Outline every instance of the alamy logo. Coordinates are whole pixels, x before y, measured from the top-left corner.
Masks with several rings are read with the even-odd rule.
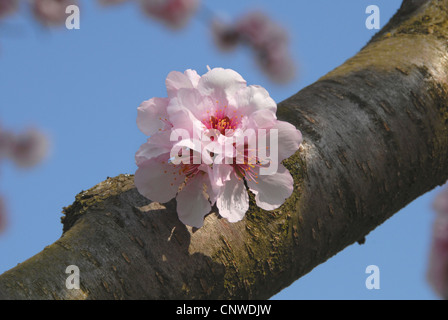
[[[374,289],[380,289],[380,270],[378,266],[374,265],[369,265],[368,267],[367,265],[365,272],[366,274],[370,274],[366,279],[365,284],[367,289],[371,290]]]
[[[375,29],[380,29],[380,10],[378,6],[374,5],[369,5],[366,9],[365,14],[370,14],[367,18],[365,22],[366,28],[370,30]]]

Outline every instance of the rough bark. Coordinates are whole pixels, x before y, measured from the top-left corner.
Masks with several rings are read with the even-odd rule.
[[[448,1],[412,1],[405,1],[397,14],[358,54],[313,84],[279,104],[278,117],[294,124],[303,132],[304,142],[301,149],[284,163],[296,180],[294,193],[278,211],[266,212],[256,207],[252,197],[250,209],[243,221],[233,224],[213,213],[206,217],[204,227],[197,230],[184,226],[177,218],[174,201],[163,205],[150,202],[137,193],[130,174],[107,179],[88,191],[78,194],[74,203],[64,210],[64,226],[61,238],[38,254],[0,276],[0,299],[7,299],[262,299],[270,297],[354,242],[360,241],[372,230],[413,200],[448,179]],[[78,265],[81,277],[81,290],[68,290],[65,285],[67,265]]]

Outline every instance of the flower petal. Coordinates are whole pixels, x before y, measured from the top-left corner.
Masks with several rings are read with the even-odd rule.
[[[171,99],[167,109],[168,114],[171,122],[175,128],[182,128],[187,130],[191,135],[195,129],[197,132],[201,132],[205,127],[201,121],[201,117],[206,113],[205,110],[207,107],[206,99],[202,96],[199,93],[196,89],[178,89],[177,96]]]
[[[70,5],[76,5],[79,3],[75,0],[35,0],[30,3],[33,14],[37,21],[46,26],[55,26],[64,25],[67,19],[66,8]]]
[[[249,208],[249,199],[247,191],[243,181],[238,179],[234,175],[230,180],[226,181],[221,193],[217,199],[217,206],[219,210],[219,214],[230,222],[235,222],[239,221],[243,219],[245,214]]]
[[[287,169],[280,163],[276,174],[270,175],[259,175],[255,182],[249,179],[247,182],[249,189],[256,195],[255,198],[257,206],[265,210],[272,210],[278,208],[284,203],[286,199],[290,197],[293,191],[293,178]]]
[[[226,181],[228,181],[232,179],[231,175],[234,170],[232,166],[231,165],[223,164],[217,164],[219,165],[214,165],[212,169],[211,168],[212,174],[210,178],[213,184],[219,187],[221,187],[225,185]]]
[[[177,211],[180,221],[185,224],[193,227],[200,228],[203,224],[204,218],[211,210],[211,206],[209,201],[204,194],[204,184],[206,183],[207,175],[205,174],[199,174],[188,180],[186,184],[176,197],[177,205]]]
[[[152,99],[145,101],[138,107],[137,124],[138,127],[145,135],[150,136],[158,132],[165,129],[169,126],[167,122],[168,115],[166,109],[168,105],[169,99],[165,98],[152,98]]]
[[[263,110],[258,110],[252,113],[248,120],[249,120],[247,123],[247,127],[251,128],[262,129],[268,129],[274,127],[277,121],[276,114],[270,110],[269,109],[265,109]]]
[[[189,79],[191,82],[194,88],[196,88],[201,77],[196,71],[191,69],[187,69],[184,73]]]
[[[271,111],[274,116],[277,110],[277,105],[275,101],[271,98],[267,90],[260,86],[252,85],[239,90],[236,94],[238,106],[238,110],[242,114],[249,116],[254,112],[261,110],[267,110]]]
[[[169,154],[165,154],[158,157],[140,163],[134,177],[134,183],[139,193],[150,200],[163,203],[167,202],[176,196],[176,194],[180,185],[185,179],[184,175],[179,174],[179,167],[168,163]]]
[[[151,136],[147,141],[147,142],[140,146],[139,150],[136,152],[135,157],[137,165],[145,161],[150,159],[155,158],[163,154],[165,154],[171,151],[172,145],[170,141],[170,131],[163,131]]]
[[[15,12],[18,8],[19,1],[17,0],[2,0],[4,1],[0,1],[0,18],[2,18]]]
[[[220,189],[216,184],[212,176],[212,170],[213,170],[210,166],[202,164],[199,169],[207,174],[207,179],[204,179],[204,183],[206,188],[206,192],[209,201],[212,206],[215,204],[220,191]]]
[[[166,81],[165,80],[168,96],[169,98],[176,96],[179,89],[186,88],[190,88],[190,89],[194,88],[192,80],[196,82],[196,86],[198,79],[194,76],[195,71],[187,71],[183,73],[177,71],[173,71],[168,74]]]
[[[278,161],[280,162],[288,158],[294,154],[299,148],[303,140],[301,132],[295,128],[295,126],[287,122],[281,121],[277,121],[275,126],[271,129],[278,129]]]
[[[50,145],[49,141],[46,135],[42,132],[33,128],[31,128],[26,131],[14,137],[12,148],[11,156],[16,165],[24,168],[33,166],[37,164],[43,160],[47,156]]]

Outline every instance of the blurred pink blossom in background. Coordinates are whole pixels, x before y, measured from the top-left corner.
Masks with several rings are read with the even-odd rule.
[[[78,5],[78,0],[32,0],[31,4],[34,17],[42,24],[46,26],[59,26],[64,24],[68,16],[66,12],[67,6],[72,5]]]
[[[227,51],[234,50],[237,46],[242,40],[241,35],[238,31],[233,24],[225,22],[222,19],[217,18],[213,19],[211,28],[213,39],[218,48],[223,51]]]
[[[446,299],[448,298],[448,185],[445,185],[444,189],[439,193],[434,202],[433,205],[436,215],[432,232],[432,242],[429,260],[429,263],[427,275],[428,281],[433,289],[441,298]]]
[[[254,50],[257,63],[261,68],[274,82],[283,83],[290,81],[295,76],[296,68],[290,53],[288,32],[272,20],[265,14],[259,11],[253,11],[242,17],[234,23],[226,23],[220,20],[215,19],[211,28],[214,40],[218,47],[226,51],[234,49],[238,43],[246,44]]]
[[[0,128],[0,163],[5,160],[11,160],[17,167],[26,168],[34,166],[41,162],[45,157],[48,154],[49,144],[47,137],[40,131],[36,129],[29,129],[18,134]],[[3,198],[0,195],[0,232],[5,228],[6,212]]]
[[[28,129],[28,130],[17,135],[14,140],[13,147],[11,151],[12,159],[17,166],[23,168],[30,167],[34,166],[38,164],[44,159],[48,152],[49,143],[47,137],[40,131],[36,129]]]
[[[6,16],[15,12],[18,8],[18,0],[0,0],[0,18],[2,18]]]
[[[0,160],[8,159],[14,162],[15,165],[22,168],[31,167],[38,164],[44,159],[48,152],[49,144],[47,137],[39,130],[33,128],[18,134],[16,134],[9,131],[0,130]]]

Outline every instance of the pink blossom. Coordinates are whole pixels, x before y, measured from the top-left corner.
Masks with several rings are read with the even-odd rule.
[[[136,161],[138,168],[135,174],[135,185],[140,193],[151,200],[163,203],[176,197],[179,219],[185,224],[196,227],[202,227],[204,216],[210,212],[212,206],[216,204],[220,215],[232,222],[241,221],[249,207],[248,189],[255,194],[256,203],[261,209],[272,210],[280,207],[293,191],[293,179],[289,172],[280,162],[289,157],[297,151],[302,140],[301,133],[291,124],[276,119],[277,105],[264,88],[255,85],[247,86],[246,81],[236,72],[229,69],[215,68],[200,77],[194,70],[188,70],[183,73],[173,71],[166,78],[167,98],[153,98],[142,103],[138,109],[137,124],[140,130],[149,137],[136,153]],[[277,154],[263,155],[267,152],[260,147],[260,140],[269,141],[266,148],[277,149]],[[262,171],[275,162],[277,170],[268,174]],[[272,140],[274,133],[278,133],[278,140]],[[173,135],[179,138],[178,133],[183,133],[180,138],[172,139]],[[248,132],[247,139],[243,139]]]
[[[68,16],[66,12],[67,6],[72,5],[77,5],[77,0],[32,0],[32,11],[36,19],[44,25],[47,26],[58,26],[64,24]]]
[[[266,15],[259,11],[253,11],[242,17],[235,24],[227,24],[219,20],[215,20],[212,25],[212,33],[216,44],[223,50],[233,49],[238,42],[244,43],[253,49],[255,53],[257,63],[266,74],[274,81],[280,83],[284,83],[289,81],[295,76],[295,64],[290,54],[288,34],[283,28],[272,20]]]
[[[2,18],[13,13],[17,10],[18,6],[18,0],[0,0],[0,18]]]
[[[141,0],[142,10],[151,17],[155,18],[163,22],[170,27],[174,29],[178,29],[185,26],[192,16],[196,11],[199,4],[199,0]]]
[[[436,198],[433,205],[436,212],[436,218],[433,225],[432,236],[432,244],[430,252],[429,263],[427,275],[428,281],[436,293],[441,297],[448,300],[448,187],[445,188]]]

